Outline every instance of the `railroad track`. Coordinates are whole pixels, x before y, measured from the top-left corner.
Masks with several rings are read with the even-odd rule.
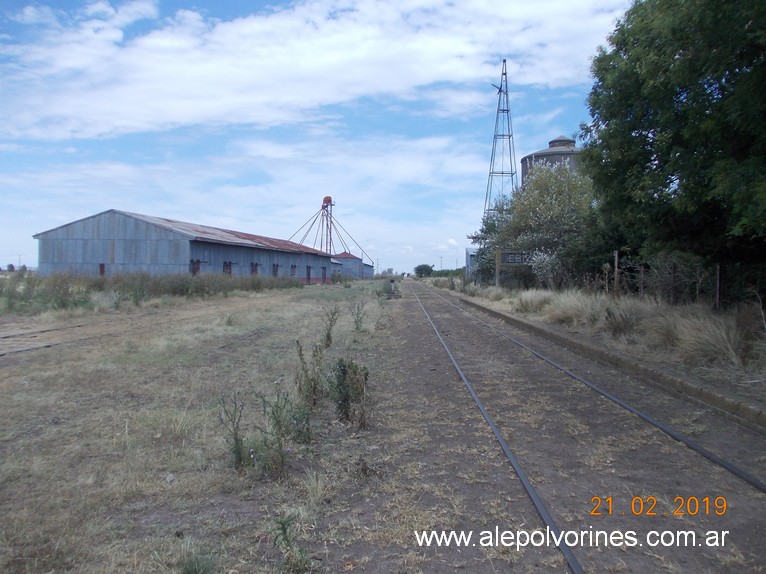
[[[706,532],[735,524],[740,542],[755,549],[766,530],[766,523],[762,518],[748,530],[748,516],[754,509],[763,516],[766,469],[766,441],[762,430],[739,424],[730,417],[675,394],[664,393],[629,375],[570,353],[565,349],[461,304],[459,300],[417,282],[407,282],[411,294],[487,423],[543,522],[556,539],[579,522],[573,519],[572,496],[562,497],[562,488],[580,494],[580,529],[584,520],[616,529],[672,528],[676,520]],[[562,543],[558,545],[572,573],[586,572],[579,557],[585,553],[588,568],[593,570],[594,552]],[[675,549],[674,555],[706,567],[703,550]],[[741,515],[732,519],[733,505],[740,509]],[[708,507],[701,513],[699,506],[701,499]],[[577,477],[576,484],[560,476]]]

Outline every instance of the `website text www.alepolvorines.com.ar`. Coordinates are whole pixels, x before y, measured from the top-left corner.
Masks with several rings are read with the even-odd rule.
[[[570,547],[634,547],[639,546],[658,547],[725,547],[729,530],[698,532],[691,530],[652,530],[641,536],[633,530],[595,530],[591,527],[587,530],[570,530],[555,532],[549,528],[530,530],[502,530],[497,526],[494,530],[471,531],[437,530],[414,532],[417,545],[423,547],[469,547],[473,546],[486,547],[497,547],[501,546],[520,550],[529,546],[536,547],[546,546],[557,547],[564,544]]]

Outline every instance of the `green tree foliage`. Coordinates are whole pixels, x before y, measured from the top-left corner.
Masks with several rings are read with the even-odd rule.
[[[562,252],[583,234],[586,220],[589,212],[593,205],[593,194],[591,180],[565,164],[536,163],[523,184],[516,192],[508,208],[508,216],[498,222],[498,233],[508,245],[523,251],[545,250],[555,252]]]
[[[483,217],[480,230],[467,237],[478,246],[475,258],[475,271],[480,281],[485,282],[494,276],[495,258],[496,249],[509,249],[509,245],[500,234],[500,229],[504,221],[510,217],[510,210],[511,200],[509,195],[500,195],[494,199],[492,207]]]
[[[510,250],[545,255],[545,259],[561,270],[555,283],[560,283],[565,275],[573,275],[575,265],[585,265],[597,228],[592,225],[595,217],[593,187],[590,179],[567,164],[537,163],[530,172],[523,185],[511,196],[502,196],[496,199],[492,210],[485,215],[480,231],[470,237],[475,243],[479,243],[478,265],[485,275],[491,275],[494,267],[494,254],[496,250]]]
[[[414,268],[414,274],[419,278],[426,277],[430,276],[433,272],[433,266],[426,264],[420,264]]]
[[[595,81],[588,100],[592,121],[581,127],[585,148],[581,160],[592,178],[599,197],[603,223],[621,244],[614,247],[643,249],[645,253],[675,250],[690,251],[716,261],[744,262],[762,260],[766,248],[766,3],[732,0],[636,0],[609,37],[609,47],[600,49],[591,66]]]

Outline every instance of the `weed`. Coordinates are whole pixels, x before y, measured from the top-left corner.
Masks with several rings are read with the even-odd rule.
[[[294,538],[292,530],[295,518],[291,513],[290,515],[275,518],[274,541],[274,545],[281,550],[283,557],[283,571],[296,574],[309,572],[313,569],[311,561],[305,554],[302,548],[298,546]]]
[[[518,312],[523,313],[536,313],[542,311],[554,298],[554,293],[548,290],[536,289],[534,290],[527,290],[520,293],[516,305]]]
[[[682,357],[689,363],[700,362],[711,364],[725,364],[738,368],[743,368],[744,345],[743,334],[737,327],[735,321],[729,318],[712,316],[704,319],[696,317],[681,318],[678,325],[679,339],[679,351]]]
[[[215,563],[212,557],[206,556],[200,556],[195,550],[191,554],[184,558],[181,564],[180,571],[181,574],[213,574],[215,571]]]
[[[366,300],[358,300],[354,299],[350,305],[350,309],[352,316],[354,324],[354,330],[359,333],[362,329],[363,321],[366,315],[365,306],[366,308]]]
[[[307,501],[310,507],[317,508],[323,503],[327,495],[329,489],[327,484],[322,475],[314,471],[307,469],[305,473],[304,486],[307,496]]]
[[[322,309],[322,320],[325,326],[324,341],[324,347],[329,348],[332,344],[332,332],[340,314],[340,307],[336,304],[331,305],[325,305]]]
[[[284,478],[287,474],[287,454],[289,450],[288,445],[290,441],[305,443],[310,442],[312,437],[310,419],[310,410],[304,405],[295,405],[286,391],[277,391],[273,398],[269,398],[259,392],[255,394],[261,401],[264,424],[255,423],[255,436],[251,441],[248,451],[249,463],[266,475],[279,479]]]
[[[677,316],[665,312],[659,313],[647,319],[643,324],[644,336],[644,341],[648,348],[653,349],[668,349],[676,347],[679,339],[678,330],[678,320]]]
[[[233,460],[234,467],[238,469],[242,468],[245,462],[244,451],[244,444],[240,426],[245,403],[240,398],[239,393],[235,393],[233,397],[228,398],[223,396],[219,397],[219,401],[221,408],[219,418],[229,434],[226,438]]]
[[[261,400],[263,414],[266,420],[267,427],[263,430],[284,440],[295,440],[296,442],[307,443],[311,441],[310,410],[304,406],[295,405],[286,391],[277,391],[273,399],[269,399],[262,394],[258,394]]]
[[[356,420],[361,428],[367,428],[369,424],[366,385],[369,374],[367,367],[358,365],[352,360],[346,360],[341,358],[335,363],[334,376],[331,380],[330,393],[336,407],[336,411],[341,420],[348,421]]]
[[[291,279],[254,276],[244,276],[234,277],[211,273],[194,275],[186,274],[153,275],[143,272],[114,274],[108,277],[93,277],[62,273],[57,273],[41,278],[35,274],[20,271],[12,274],[4,280],[0,293],[4,303],[2,311],[15,313],[36,314],[49,310],[60,310],[78,308],[93,308],[93,299],[110,299],[114,308],[119,308],[124,302],[138,307],[150,299],[166,296],[179,297],[207,297],[219,294],[226,296],[233,291],[260,291],[264,289],[303,288],[303,283]]]
[[[296,385],[300,396],[304,404],[311,408],[317,404],[323,393],[321,368],[323,357],[323,348],[320,344],[315,344],[312,352],[311,366],[307,363],[300,340],[296,340],[297,351],[299,360],[298,371],[296,375]]]
[[[550,298],[544,303],[545,307],[543,311],[546,321],[569,325],[581,325],[594,326],[600,322],[603,318],[608,299],[601,293],[588,294],[573,290],[568,290],[554,295],[549,293]],[[544,292],[540,292],[538,296],[544,298]]]
[[[605,313],[605,322],[609,331],[613,336],[632,335],[637,329],[638,325],[636,316],[628,312],[623,308],[618,306],[607,306]]]
[[[256,432],[255,437],[251,440],[248,452],[250,463],[253,466],[263,474],[276,479],[283,479],[287,474],[287,452],[284,438],[274,434],[266,430],[259,428]]]
[[[469,282],[464,279],[461,285],[460,292],[467,295],[472,296],[477,296],[479,291],[479,287],[476,283]]]

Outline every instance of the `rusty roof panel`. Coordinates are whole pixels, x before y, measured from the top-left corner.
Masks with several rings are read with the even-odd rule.
[[[246,233],[179,221],[170,219],[127,212],[119,211],[118,212],[177,232],[190,237],[190,239],[237,245],[289,252],[323,255],[330,256],[327,253],[295,242]]]

